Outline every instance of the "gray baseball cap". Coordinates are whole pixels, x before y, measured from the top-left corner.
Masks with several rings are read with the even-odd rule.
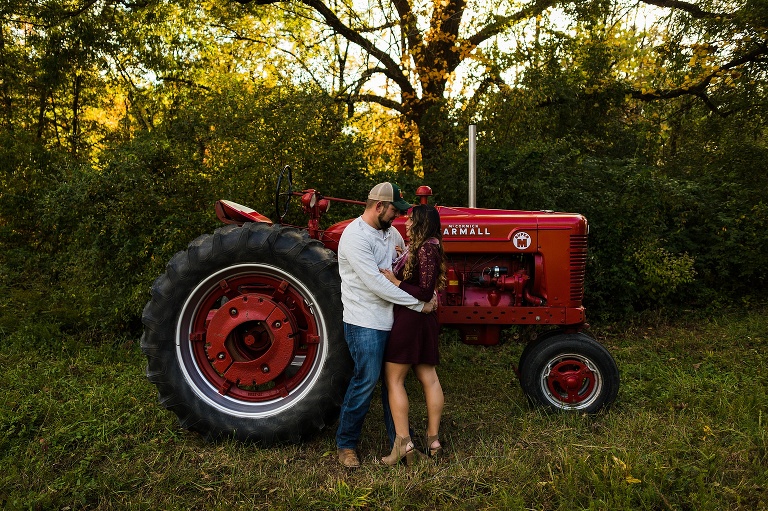
[[[403,199],[403,194],[399,187],[395,184],[388,182],[377,184],[370,192],[368,198],[370,200],[384,201],[391,202],[396,208],[402,212],[406,211],[413,206]]]

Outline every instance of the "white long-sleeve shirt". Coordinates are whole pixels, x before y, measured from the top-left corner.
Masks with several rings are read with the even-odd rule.
[[[347,226],[341,236],[337,255],[341,284],[344,322],[363,327],[387,331],[391,330],[393,322],[393,303],[403,305],[420,312],[424,304],[389,281],[379,270],[380,268],[391,269],[393,260],[396,256],[395,246],[404,247],[404,241],[397,229],[377,230],[358,217]]]

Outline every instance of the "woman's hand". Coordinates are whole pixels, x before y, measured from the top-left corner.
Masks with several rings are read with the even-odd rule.
[[[397,279],[391,270],[387,269],[380,269],[380,272],[391,282],[395,285],[399,287],[401,281]]]

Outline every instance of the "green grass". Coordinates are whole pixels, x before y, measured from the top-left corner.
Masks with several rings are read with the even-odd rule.
[[[439,373],[447,396],[442,435],[448,454],[443,460],[390,468],[373,462],[386,452],[378,394],[366,423],[360,450],[364,467],[352,473],[341,468],[336,460],[333,427],[306,444],[266,449],[235,442],[209,443],[177,427],[176,418],[157,403],[155,389],[144,377],[144,359],[135,342],[95,346],[74,339],[50,340],[42,350],[21,335],[4,339],[0,353],[4,392],[0,401],[0,509],[340,509],[376,509],[687,510],[768,509],[768,316],[764,310],[703,320],[685,317],[669,324],[655,319],[632,325],[613,325],[595,333],[617,359],[623,380],[614,408],[596,416],[550,414],[528,405],[511,370],[523,347],[512,341],[493,347],[464,346],[450,333],[444,335]],[[417,426],[424,423],[423,398],[412,384],[412,419]]]

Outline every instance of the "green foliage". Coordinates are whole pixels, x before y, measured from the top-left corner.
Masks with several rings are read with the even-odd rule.
[[[58,304],[77,303],[77,308],[65,306],[55,315],[66,327],[80,329],[87,325],[95,330],[106,331],[115,328],[122,331],[136,324],[150,284],[161,271],[171,255],[200,233],[212,229],[212,199],[206,179],[190,163],[188,148],[179,140],[163,140],[155,135],[137,137],[113,153],[104,155],[105,167],[100,171],[85,165],[77,170],[46,196],[41,213],[49,234],[50,270],[55,268],[53,297]]]
[[[680,285],[693,283],[695,273],[694,264],[695,260],[687,254],[677,255],[671,253],[663,247],[653,247],[649,245],[640,248],[631,255],[638,268],[639,279],[642,284],[641,291],[647,295],[654,296],[662,300],[673,294]]]
[[[204,164],[211,177],[211,188],[233,200],[245,204],[275,220],[275,191],[278,175],[287,164],[292,167],[295,192],[312,187],[327,195],[358,199],[364,199],[371,185],[367,185],[366,163],[362,155],[363,140],[345,132],[344,111],[334,100],[315,88],[282,86],[278,87],[256,86],[236,82],[228,84],[221,95],[201,98],[193,107],[201,127],[196,135],[204,149]],[[298,199],[294,199],[285,222],[306,226],[306,217],[302,214]],[[340,213],[349,209],[335,207],[330,210],[327,221],[342,220]]]
[[[109,331],[137,330],[150,285],[172,255],[200,234],[212,231],[218,224],[214,214],[214,201],[224,198],[243,203],[273,218],[277,172],[286,164],[293,165],[298,178],[293,187],[300,190],[308,179],[317,189],[360,195],[360,182],[348,178],[365,172],[359,142],[342,132],[343,124],[335,104],[317,91],[280,88],[250,89],[234,82],[220,94],[208,93],[188,96],[183,103],[166,113],[156,129],[139,132],[99,154],[98,164],[79,162],[65,155],[54,161],[49,150],[12,144],[4,155],[9,164],[8,187],[2,198],[3,227],[8,233],[0,261],[9,272],[0,282],[5,290],[1,323],[10,330],[32,331],[41,314],[64,331],[89,330],[96,338]],[[32,165],[33,150],[52,160],[49,166]],[[292,213],[301,226],[306,223],[295,198]],[[9,276],[28,276],[20,281]]]
[[[633,40],[594,19],[582,27],[586,32],[547,40],[532,52],[518,55],[537,63],[519,76],[520,87],[500,89],[481,103],[478,144],[478,206],[508,209],[547,209],[581,212],[589,219],[591,230],[586,299],[592,317],[663,307],[698,306],[715,308],[734,299],[749,303],[765,293],[768,261],[764,190],[768,188],[766,173],[758,171],[766,159],[765,108],[756,104],[748,86],[738,98],[729,93],[727,103],[735,108],[733,116],[713,116],[709,107],[685,96],[665,102],[649,103],[630,100],[629,87],[608,63],[621,68]],[[452,177],[458,189],[466,189],[466,166],[454,164]],[[570,55],[574,63],[562,66],[563,55]],[[750,112],[741,108],[752,101]],[[465,198],[456,194],[459,204]]]
[[[547,209],[581,212],[590,222],[590,253],[586,299],[594,313],[614,313],[668,306],[714,305],[735,295],[759,295],[765,283],[765,254],[760,252],[766,242],[765,231],[759,232],[757,226],[765,223],[765,209],[761,202],[747,209],[737,197],[747,190],[733,190],[730,201],[721,196],[702,201],[702,192],[709,193],[695,178],[673,178],[651,167],[632,162],[567,156],[534,153],[526,155],[513,155],[510,164],[492,170],[493,182],[507,187],[516,207],[523,209]],[[500,203],[485,191],[487,204],[508,208],[510,203]]]
[[[49,150],[39,141],[23,133],[0,132],[0,242],[0,331],[12,331],[26,320],[39,325],[41,315],[51,304],[48,300],[40,301],[51,289],[50,282],[41,269],[46,267],[50,253],[46,249],[44,227],[41,221],[39,207],[47,191],[55,185],[62,172],[66,172],[69,165],[67,156],[55,150]]]
[[[689,253],[700,252],[697,256],[697,272],[708,290],[720,293],[718,300],[731,300],[758,294],[768,283],[768,239],[766,235],[768,223],[768,208],[764,192],[768,187],[768,174],[762,171],[768,152],[761,134],[764,129],[763,114],[752,117],[738,116],[718,121],[708,116],[692,117],[695,122],[685,123],[681,128],[675,151],[668,159],[665,171],[676,179],[688,181],[694,194],[695,204],[678,236],[688,246]]]

